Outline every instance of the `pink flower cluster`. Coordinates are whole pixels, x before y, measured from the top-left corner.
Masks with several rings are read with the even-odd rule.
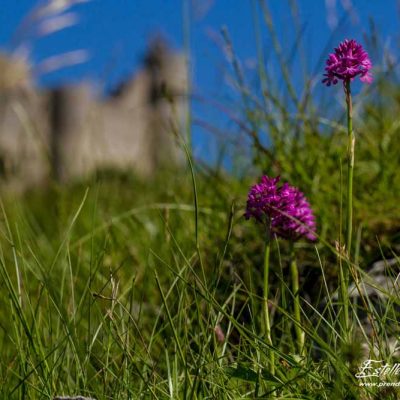
[[[315,218],[309,203],[302,192],[298,189],[286,183],[278,187],[280,177],[270,178],[267,176],[262,176],[261,182],[251,187],[248,195],[246,211],[245,215],[246,219],[254,218],[258,221],[267,224],[271,228],[271,233],[286,239],[296,240],[302,237],[312,240],[316,240],[316,236],[315,232],[316,228]]]
[[[326,62],[324,78],[322,82],[329,86],[337,84],[339,80],[346,81],[353,80],[355,77],[360,76],[360,80],[367,83],[372,83],[372,77],[370,71],[372,64],[367,53],[360,44],[353,40],[346,39],[335,49],[334,53],[330,54]]]

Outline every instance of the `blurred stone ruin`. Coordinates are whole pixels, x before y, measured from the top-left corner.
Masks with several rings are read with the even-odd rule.
[[[53,178],[61,182],[68,182],[87,177],[101,169],[131,170],[142,177],[150,177],[161,167],[179,165],[184,161],[178,142],[183,135],[188,106],[187,95],[188,82],[184,55],[171,51],[163,39],[157,38],[149,47],[141,68],[132,78],[125,81],[108,96],[100,99],[93,96],[93,89],[89,83],[43,90],[36,87],[30,73],[30,66],[24,61],[0,53],[0,182],[3,188],[19,191],[46,184]]]

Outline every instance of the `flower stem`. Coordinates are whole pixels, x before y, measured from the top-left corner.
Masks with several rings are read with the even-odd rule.
[[[353,130],[352,115],[352,100],[351,93],[350,80],[346,80],[345,87],[347,110],[347,116],[348,138],[348,165],[347,188],[347,223],[346,236],[347,240],[346,245],[347,252],[349,259],[351,258],[352,240],[352,230],[353,208],[353,180],[354,164],[355,142],[355,138]]]
[[[348,156],[347,191],[346,225],[346,251],[348,259],[347,266],[344,266],[341,276],[341,290],[343,306],[343,328],[346,336],[349,334],[349,299],[348,295],[349,279],[349,271],[351,256],[352,244],[353,212],[353,182],[354,162],[355,138],[353,130],[352,115],[352,101],[350,79],[347,79],[344,83],[345,94],[346,98],[347,112],[348,145]]]
[[[263,297],[263,311],[265,332],[266,340],[269,345],[272,346],[271,329],[270,317],[269,312],[268,302],[269,286],[269,280],[270,258],[270,235],[268,234],[265,246],[264,261],[264,274]],[[273,375],[275,372],[275,360],[274,353],[271,348],[269,352],[270,367],[270,371]]]
[[[300,355],[304,355],[304,349],[305,337],[304,332],[301,327],[301,312],[299,294],[299,277],[297,264],[294,252],[294,247],[292,243],[290,269],[291,276],[292,290],[294,298],[294,309],[295,329],[297,341],[298,350]]]

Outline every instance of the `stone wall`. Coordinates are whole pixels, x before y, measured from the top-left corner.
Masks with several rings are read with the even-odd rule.
[[[130,80],[126,81],[105,99],[94,99],[91,86],[87,84],[59,88],[47,91],[37,89],[30,78],[28,66],[4,56],[0,56],[0,72],[13,78],[0,80],[0,172],[2,185],[18,190],[47,183],[51,175],[62,182],[84,178],[99,169],[132,169],[142,176],[150,176],[165,165],[183,163],[183,154],[178,145],[177,135],[184,136],[185,119],[187,115],[187,76],[184,56],[172,52],[159,40],[150,47],[142,69]]]

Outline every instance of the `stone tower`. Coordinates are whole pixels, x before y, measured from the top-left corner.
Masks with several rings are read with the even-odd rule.
[[[46,182],[51,175],[63,182],[84,178],[99,169],[131,169],[142,176],[150,176],[167,164],[179,164],[184,160],[178,144],[178,136],[182,136],[188,107],[187,92],[187,74],[184,56],[171,51],[162,40],[157,39],[150,46],[142,67],[131,79],[124,82],[109,96],[103,99],[95,99],[89,84],[57,88],[48,92],[36,89],[29,77],[29,69],[21,64],[21,71],[12,85],[0,83],[0,156],[2,181],[15,187],[30,187]],[[12,70],[16,70],[14,61],[2,56],[0,62],[0,72],[2,67],[1,60]]]

